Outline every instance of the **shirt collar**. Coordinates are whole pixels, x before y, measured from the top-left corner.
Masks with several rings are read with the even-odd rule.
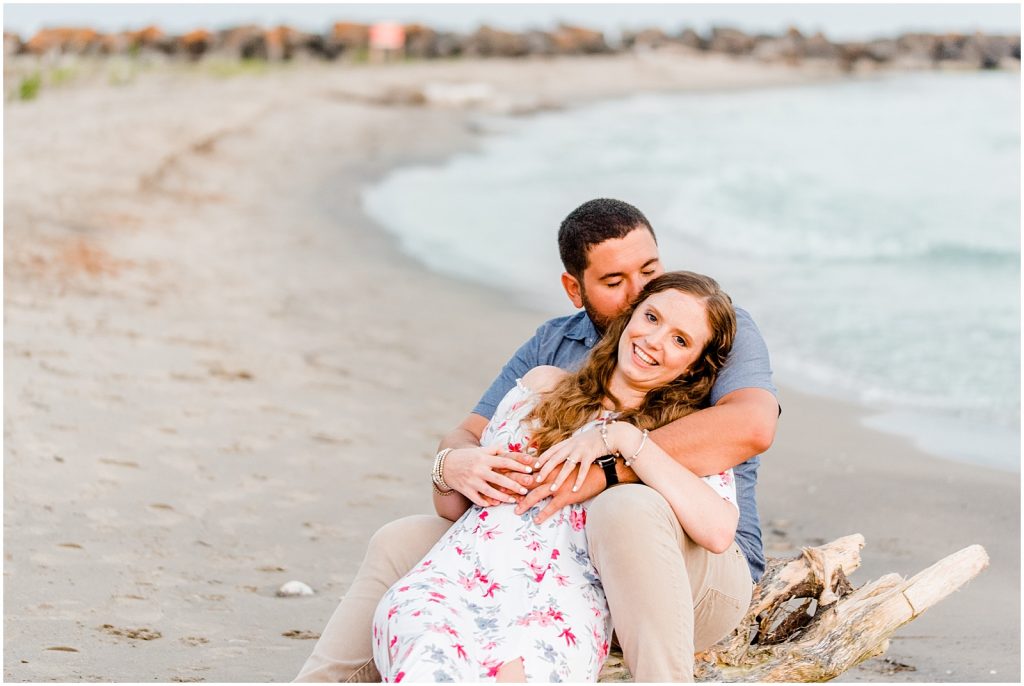
[[[593,323],[585,311],[581,311],[575,315],[566,331],[565,336],[570,339],[581,341],[589,348],[594,347],[600,336]]]

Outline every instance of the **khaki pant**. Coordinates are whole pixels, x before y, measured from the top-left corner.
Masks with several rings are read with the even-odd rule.
[[[745,559],[735,542],[724,554],[713,554],[695,544],[682,530],[668,503],[655,490],[643,485],[621,485],[599,494],[588,506],[587,533],[591,559],[601,577],[624,660],[637,682],[693,681],[693,654],[709,647],[728,634],[742,618],[751,600],[752,583]],[[371,625],[376,606],[388,588],[413,568],[452,524],[437,516],[419,515],[394,521],[381,528],[372,538],[363,564],[295,681],[302,682],[375,682],[381,679],[372,660]]]

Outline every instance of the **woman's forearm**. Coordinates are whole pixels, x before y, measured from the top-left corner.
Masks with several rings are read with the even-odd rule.
[[[715,553],[724,552],[733,542],[738,521],[738,509],[723,498],[699,477],[676,461],[653,442],[648,439],[632,464],[632,468],[643,483],[657,490],[668,502],[687,535],[699,545]],[[625,457],[634,455],[641,443],[642,434],[636,427],[624,422],[614,422],[608,430],[614,448]]]

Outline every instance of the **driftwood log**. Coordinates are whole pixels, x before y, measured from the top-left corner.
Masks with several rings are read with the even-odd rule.
[[[762,579],[755,588],[749,610],[737,630],[711,648],[696,655],[694,676],[697,681],[728,682],[819,682],[831,680],[856,665],[887,650],[891,634],[970,581],[988,565],[988,556],[983,547],[974,544],[946,557],[908,580],[893,572],[854,589],[846,577],[860,566],[860,551],[864,544],[863,535],[853,534],[815,548],[804,548],[800,556],[787,559],[771,558]],[[620,651],[613,650],[598,679],[602,682],[631,681]]]

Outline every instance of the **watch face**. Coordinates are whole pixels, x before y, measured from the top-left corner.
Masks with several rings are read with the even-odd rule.
[[[614,455],[609,454],[600,457],[595,460],[595,463],[603,467],[609,464],[613,464],[616,459]]]

